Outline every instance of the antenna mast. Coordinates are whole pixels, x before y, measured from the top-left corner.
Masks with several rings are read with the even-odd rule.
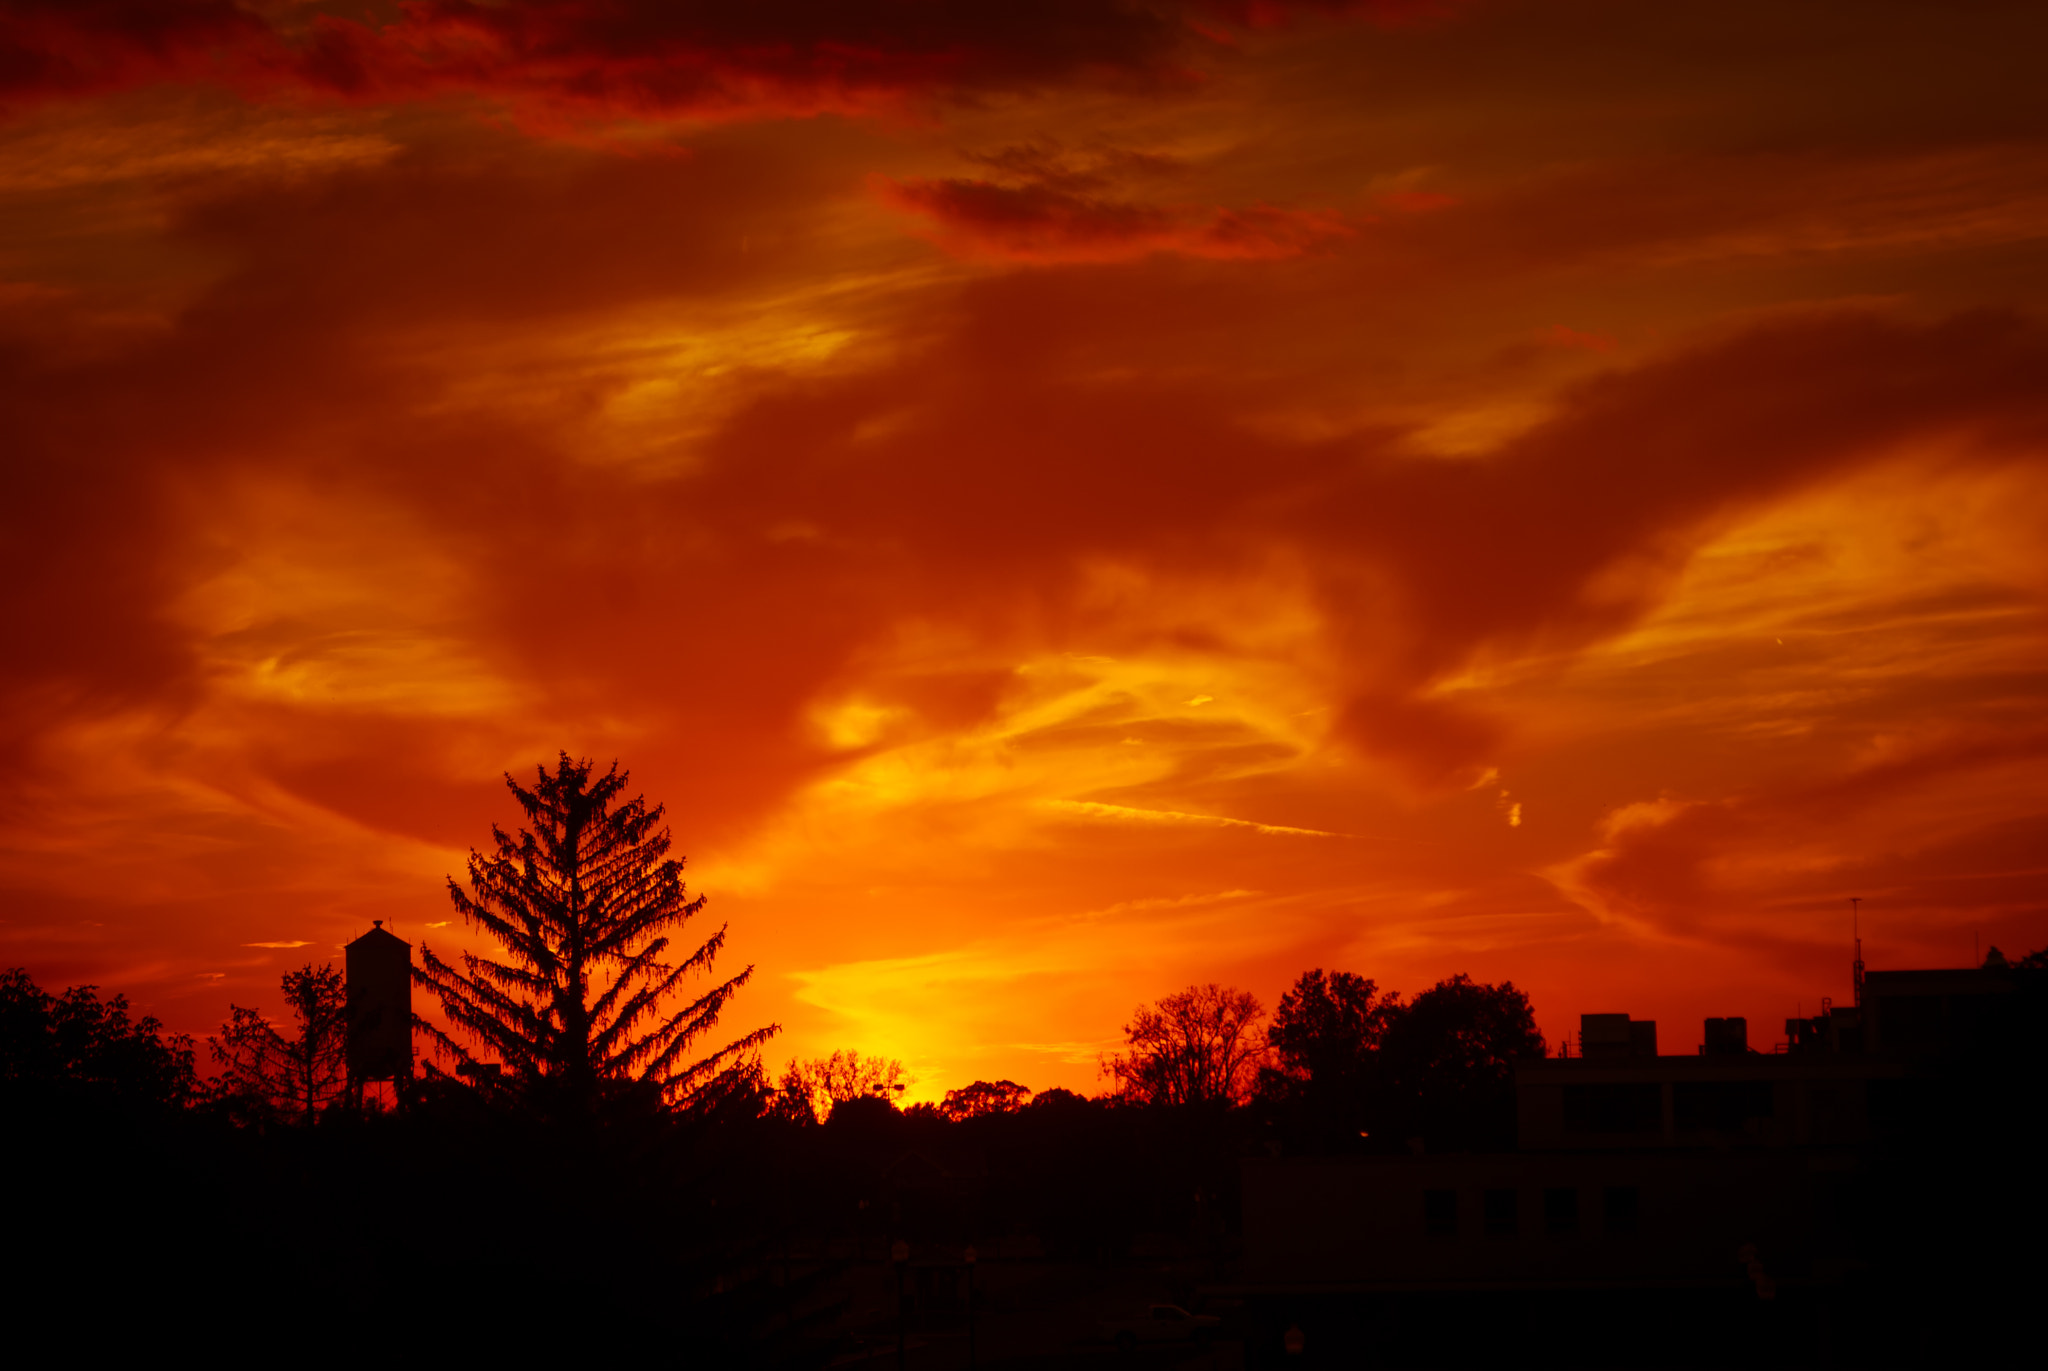
[[[1853,986],[1853,1001],[1856,1008],[1860,1010],[1863,1004],[1865,967],[1860,936],[1860,907],[1861,897],[1850,897],[1849,901],[1852,906],[1852,934],[1854,941],[1854,959],[1852,964]]]

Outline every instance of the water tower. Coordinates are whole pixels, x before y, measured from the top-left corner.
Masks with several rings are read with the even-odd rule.
[[[384,929],[379,919],[372,929],[345,946],[349,1097],[360,1105],[365,1084],[382,1081],[391,1083],[394,1106],[413,1073],[410,945]]]

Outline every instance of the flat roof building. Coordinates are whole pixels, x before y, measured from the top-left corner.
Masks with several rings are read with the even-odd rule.
[[[1831,1302],[1867,1259],[1869,1158],[1905,1112],[1918,1108],[1930,1062],[1998,1034],[2011,975],[1994,970],[1869,972],[1860,1006],[1787,1021],[1785,1039],[1758,1051],[1742,1018],[1707,1019],[1701,1049],[1688,1055],[1659,1055],[1656,1023],[1612,1012],[1582,1016],[1578,1055],[1525,1060],[1515,1066],[1517,1149],[1485,1155],[1259,1158],[1243,1165],[1244,1269],[1237,1293],[1251,1309],[1247,1365],[1298,1364],[1280,1349],[1285,1329],[1344,1364],[1466,1364],[1455,1357],[1584,1365],[1746,1360],[1764,1344],[1783,1354],[1827,1357]],[[1484,1342],[1498,1323],[1522,1330],[1494,1346]],[[1687,1350],[1669,1338],[1733,1339]]]

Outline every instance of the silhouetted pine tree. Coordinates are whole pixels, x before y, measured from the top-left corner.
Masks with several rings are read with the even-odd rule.
[[[708,973],[726,938],[723,926],[682,960],[669,959],[670,936],[701,910],[706,897],[686,898],[680,858],[672,858],[661,805],[648,810],[642,797],[619,801],[629,776],[616,765],[593,780],[593,764],[563,755],[553,775],[542,766],[532,790],[505,778],[533,826],[512,837],[493,825],[496,855],[470,854],[471,896],[451,877],[450,894],[466,921],[489,932],[508,954],[502,962],[464,952],[460,971],[422,946],[416,981],[434,992],[451,1024],[503,1067],[508,1089],[543,1114],[573,1117],[591,1114],[601,1101],[636,1092],[684,1106],[726,1093],[748,1054],[779,1030],[772,1024],[693,1062],[687,1054],[753,972],[752,966],[675,1009],[670,1004],[691,973]],[[423,1029],[460,1062],[473,1067],[479,1059],[447,1033],[425,1024]]]

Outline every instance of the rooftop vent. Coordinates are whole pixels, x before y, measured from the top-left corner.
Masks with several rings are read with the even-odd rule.
[[[1722,1018],[1706,1018],[1702,1053],[1708,1056],[1739,1056],[1748,1054],[1746,1018],[1738,1016]]]
[[[1582,1014],[1580,1040],[1582,1056],[1589,1058],[1655,1057],[1657,1053],[1655,1021],[1634,1021],[1626,1014]]]

